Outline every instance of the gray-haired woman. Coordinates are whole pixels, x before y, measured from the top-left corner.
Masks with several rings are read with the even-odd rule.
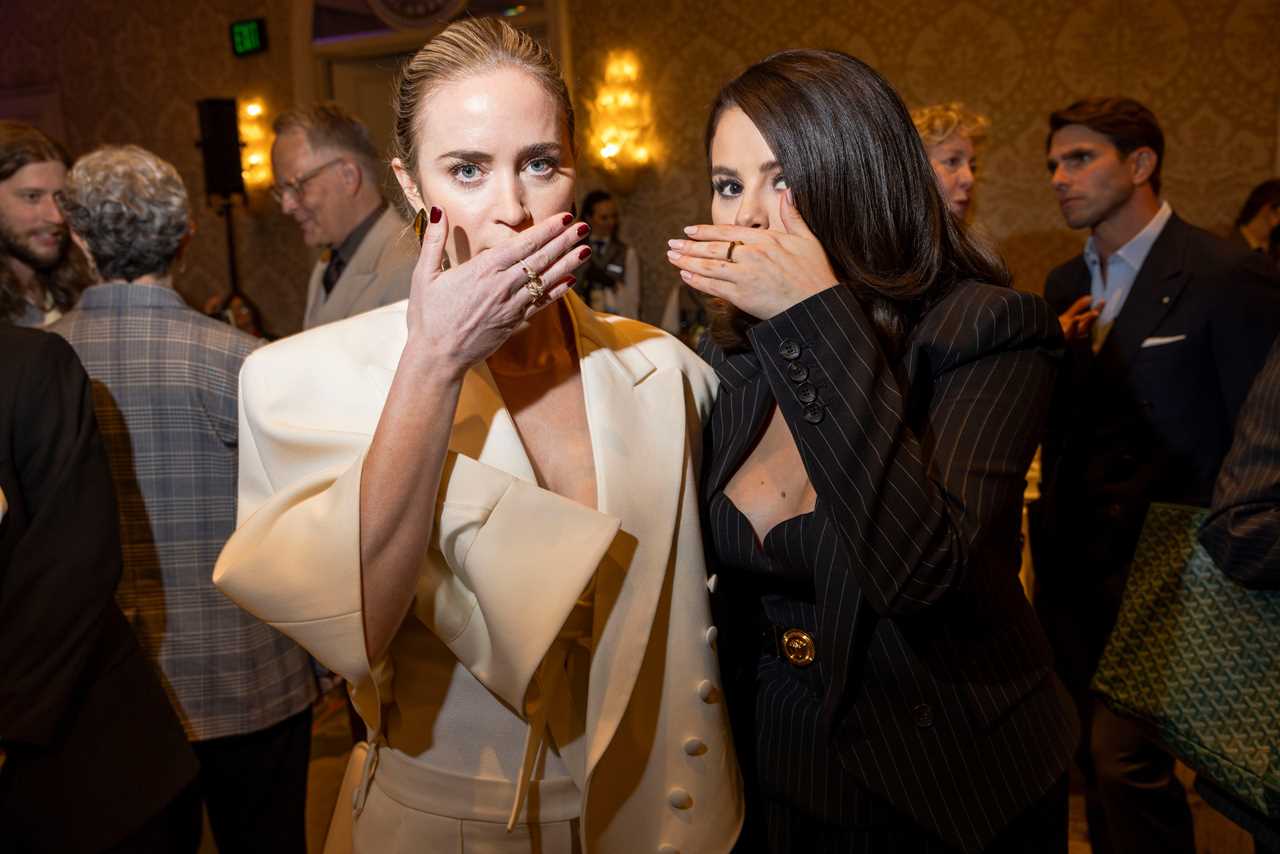
[[[311,704],[316,692],[308,656],[292,642],[238,608],[212,586],[211,576],[217,555],[234,528],[236,507],[237,380],[242,362],[259,341],[193,310],[172,288],[171,273],[192,232],[187,192],[174,166],[142,148],[128,146],[100,148],[74,163],[59,201],[73,238],[91,260],[94,281],[76,307],[50,328],[71,342],[94,383],[94,402],[107,450],[120,511],[125,572],[116,597],[157,667],[200,763],[198,791],[204,799],[219,849],[305,852],[305,803]],[[165,844],[147,850],[188,850],[183,846]]]

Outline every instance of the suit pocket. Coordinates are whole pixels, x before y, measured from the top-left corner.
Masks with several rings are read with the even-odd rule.
[[[983,730],[992,728],[1002,720],[1006,714],[1040,687],[1048,676],[1050,669],[1047,665],[1024,674],[1010,681],[987,683],[969,682],[966,687],[970,714],[976,727]]]
[[[946,633],[953,680],[963,683],[961,693],[975,728],[986,729],[995,725],[1013,708],[1037,689],[1051,672],[1051,654],[1030,610],[1030,605],[1026,605],[1025,619],[1019,620],[1015,613],[1002,615],[1006,625],[1001,630],[967,635],[958,628]]]

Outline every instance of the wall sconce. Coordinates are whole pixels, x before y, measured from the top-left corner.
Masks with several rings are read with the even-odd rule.
[[[243,179],[247,190],[260,190],[269,187],[273,181],[270,160],[271,136],[269,126],[266,121],[266,108],[262,98],[248,98],[241,103],[237,120],[239,134],[242,145],[241,159]]]
[[[618,191],[625,192],[633,190],[638,171],[653,164],[660,153],[652,128],[651,96],[639,86],[640,65],[631,51],[613,51],[608,54],[605,70],[605,78],[589,107],[591,126],[590,142],[592,153]]]

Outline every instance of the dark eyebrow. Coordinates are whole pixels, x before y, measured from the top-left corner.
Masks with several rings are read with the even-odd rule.
[[[1058,156],[1049,155],[1046,161],[1046,165],[1049,171],[1053,172],[1056,168],[1059,162],[1068,160],[1077,159],[1086,154],[1091,155],[1096,153],[1095,150],[1087,146],[1077,146],[1062,153]]]
[[[557,142],[542,142],[532,144],[522,149],[519,153],[518,160],[523,161],[544,157],[552,157],[559,158],[564,148]],[[453,150],[440,155],[437,159],[451,159],[484,164],[490,163],[495,159],[491,153],[477,150]]]
[[[727,177],[736,180],[741,180],[740,174],[737,170],[724,166],[713,166],[711,170],[712,177]],[[761,164],[758,171],[762,174],[767,174],[780,168],[780,164],[775,160],[771,160]]]
[[[454,150],[440,155],[437,159],[456,159],[471,162],[484,163],[488,163],[493,160],[493,156],[485,152],[474,150]]]
[[[563,148],[559,143],[553,142],[543,142],[530,145],[521,150],[519,155],[518,160],[522,162],[542,158],[548,158],[559,159],[563,152]]]
[[[1050,155],[1047,162],[1054,163],[1060,160],[1076,159],[1084,155],[1091,155],[1095,153],[1094,149],[1086,146],[1079,146],[1063,152],[1057,157]]]

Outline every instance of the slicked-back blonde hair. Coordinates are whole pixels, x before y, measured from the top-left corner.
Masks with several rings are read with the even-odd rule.
[[[922,140],[926,146],[938,145],[958,131],[976,145],[984,140],[991,121],[987,117],[967,110],[960,101],[915,108],[911,112],[911,118]]]
[[[557,63],[548,50],[527,34],[519,31],[497,18],[472,18],[455,22],[429,41],[402,67],[397,81],[393,103],[395,122],[393,152],[416,182],[416,173],[419,133],[430,133],[430,119],[422,114],[422,104],[435,89],[442,85],[497,68],[510,67],[525,71],[556,101],[566,120],[570,149],[574,146],[575,119],[571,100]]]

